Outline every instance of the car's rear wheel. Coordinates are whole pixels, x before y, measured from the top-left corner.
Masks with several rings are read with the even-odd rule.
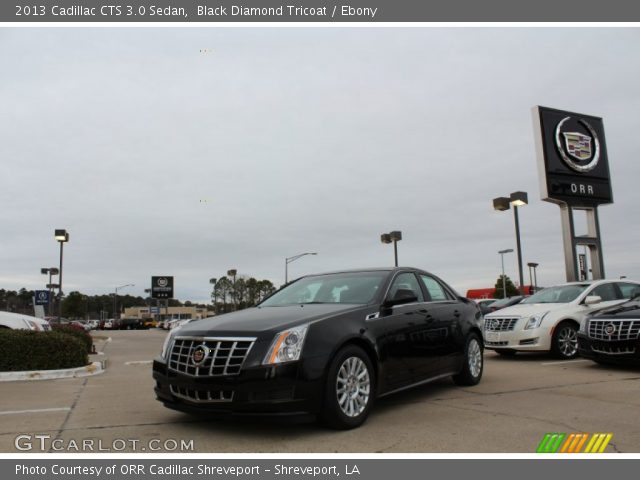
[[[329,367],[325,389],[324,404],[321,416],[323,423],[332,428],[339,429],[351,429],[359,426],[366,420],[372,406],[375,394],[375,382],[373,365],[369,357],[364,350],[355,345],[347,345],[337,353]]]
[[[465,347],[465,353],[462,371],[458,374],[452,377],[456,384],[464,386],[470,386],[478,384],[482,376],[483,370],[483,346],[477,334],[473,333],[468,336]]]
[[[576,357],[578,353],[578,340],[577,333],[578,329],[576,325],[569,321],[563,321],[554,330],[552,341],[552,353],[557,357],[563,359],[571,359]]]

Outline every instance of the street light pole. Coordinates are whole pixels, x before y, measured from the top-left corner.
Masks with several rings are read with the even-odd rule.
[[[502,211],[508,210],[512,205],[514,208],[514,215],[516,238],[519,279],[520,285],[519,284],[520,293],[524,294],[523,287],[524,282],[523,277],[522,254],[520,236],[519,220],[518,211],[518,206],[528,205],[528,196],[526,192],[519,191],[515,192],[512,192],[509,197],[499,197],[493,199],[493,206],[495,210]]]
[[[117,307],[117,298],[118,290],[122,289],[126,287],[131,287],[136,286],[133,284],[127,284],[115,288],[114,300],[114,304],[113,321],[112,328],[116,327],[115,326],[116,315]]]
[[[393,232],[382,234],[381,237],[381,242],[386,244],[393,243],[394,245],[394,258],[395,266],[398,267],[398,255],[397,242],[402,240],[402,231],[391,231]]]
[[[289,283],[288,282],[288,264],[304,256],[309,255],[317,255],[317,252],[306,252],[291,257],[285,258],[285,284]]]
[[[61,314],[62,298],[63,294],[62,289],[63,259],[63,244],[69,241],[69,233],[64,229],[55,229],[54,238],[59,242],[60,246],[59,274],[58,293],[58,322],[60,322]]]
[[[504,254],[513,252],[513,249],[505,249],[497,252],[501,255],[502,274],[503,292],[503,298],[506,298],[506,281],[504,265]]]

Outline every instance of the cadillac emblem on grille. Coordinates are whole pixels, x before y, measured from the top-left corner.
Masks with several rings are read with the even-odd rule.
[[[191,358],[193,365],[199,366],[203,364],[209,354],[209,348],[202,344],[195,347],[192,353]]]
[[[612,336],[616,331],[616,325],[612,323],[608,323],[604,328],[604,333],[609,336]]]

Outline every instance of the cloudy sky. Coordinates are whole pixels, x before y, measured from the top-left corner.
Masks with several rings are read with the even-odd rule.
[[[399,250],[400,264],[420,267],[438,274],[463,293],[469,288],[492,286],[500,272],[499,249],[516,248],[512,212],[493,212],[491,199],[520,189],[529,192],[531,204],[521,209],[523,260],[539,262],[538,283],[545,285],[565,281],[559,207],[540,200],[530,107],[542,105],[604,117],[615,203],[600,209],[606,276],[640,278],[638,189],[640,114],[640,29],[578,28],[0,28],[0,136],[2,236],[0,242],[0,288],[42,288],[46,280],[39,268],[57,265],[59,250],[53,236],[54,228],[67,228],[71,240],[65,247],[64,290],[94,294],[112,292],[117,285],[136,284],[123,292],[142,295],[152,275],[174,275],[178,299],[208,301],[210,277],[221,277],[229,269],[282,284],[285,258],[307,251],[319,252],[290,264],[290,277],[321,271],[393,264],[393,247],[379,243],[379,234],[397,229],[404,233]],[[507,274],[517,280],[517,261],[512,253],[504,258]]]

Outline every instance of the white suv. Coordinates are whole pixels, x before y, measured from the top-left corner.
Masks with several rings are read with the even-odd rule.
[[[639,287],[640,283],[629,281],[598,280],[589,282],[574,282],[547,288],[525,299],[519,304],[485,315],[484,332],[485,347],[503,355],[513,355],[518,351],[550,351],[560,358],[567,359],[575,357],[578,351],[577,334],[581,323],[587,315],[601,309],[623,302],[632,297]]]

